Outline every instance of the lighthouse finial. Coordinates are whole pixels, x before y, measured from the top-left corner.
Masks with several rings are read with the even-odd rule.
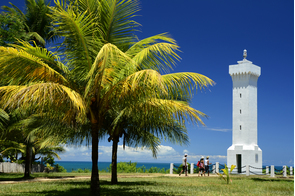
[[[247,50],[245,48],[243,54],[244,59],[246,59],[247,55]]]

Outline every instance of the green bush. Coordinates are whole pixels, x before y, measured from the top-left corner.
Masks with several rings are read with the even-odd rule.
[[[56,171],[56,172],[60,172],[64,173],[68,171],[64,168],[64,167],[57,164],[55,165]]]
[[[142,167],[137,168],[137,173],[145,173],[147,170],[145,166],[140,166]]]
[[[79,168],[78,167],[77,173],[84,173],[84,170],[83,170]]]
[[[121,162],[117,163],[117,172],[120,173],[169,173],[169,168],[166,172],[165,168],[159,169],[161,168],[153,167],[149,168],[151,169],[146,169],[146,167],[145,166],[137,167],[137,162],[133,162],[133,164],[130,160],[129,162]],[[111,165],[107,168],[107,172],[111,172],[112,168],[112,164],[109,164]]]
[[[75,173],[90,173],[91,171],[92,170],[86,169],[84,167],[84,170],[80,168],[76,169],[78,170],[73,170],[70,172]],[[101,171],[106,171],[104,170],[103,170]]]

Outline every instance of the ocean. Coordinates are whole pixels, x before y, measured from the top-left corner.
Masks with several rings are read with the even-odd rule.
[[[58,164],[64,167],[67,171],[68,172],[79,169],[79,168],[85,170],[83,169],[87,169],[91,170],[92,168],[92,162],[87,162],[69,161],[55,161],[55,164]],[[149,169],[152,167],[156,167],[161,169],[163,169],[161,168],[170,169],[170,163],[153,163],[141,162],[137,162],[137,166],[135,167],[139,167],[143,166],[147,169]],[[98,162],[98,169],[101,170],[107,170],[108,167],[110,167],[111,162]],[[176,165],[180,165],[182,163],[180,163]]]
[[[91,170],[92,168],[92,162],[88,162],[70,161],[55,161],[55,164],[58,164],[62,166],[69,172],[74,171],[72,170],[83,169],[81,170],[87,169]],[[165,168],[165,170],[170,169],[170,163],[159,163],[141,162],[137,162],[137,167],[141,167],[143,166],[147,169],[151,169],[149,168],[154,167],[161,168],[159,169]],[[108,167],[110,167],[111,162],[98,162],[98,169],[101,170],[107,170]],[[282,170],[283,167],[281,166],[275,166],[275,169],[278,170]],[[182,163],[175,163],[174,162],[175,166],[179,166]],[[262,167],[265,168],[265,166]],[[221,166],[220,168],[222,168]]]

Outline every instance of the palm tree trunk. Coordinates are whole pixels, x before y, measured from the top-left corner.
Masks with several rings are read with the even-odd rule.
[[[99,196],[100,194],[100,187],[99,180],[98,165],[98,127],[97,123],[93,123],[92,126],[92,166],[91,183],[91,195],[94,196]]]
[[[26,146],[26,156],[25,167],[25,171],[24,178],[29,178],[31,173],[31,154],[32,152],[31,147],[28,143]]]
[[[111,184],[118,184],[117,175],[117,153],[119,138],[119,136],[115,136],[113,139],[112,152],[112,169]]]

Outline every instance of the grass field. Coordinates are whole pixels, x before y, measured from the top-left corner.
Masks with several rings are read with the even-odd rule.
[[[150,174],[146,175],[140,174],[118,174],[119,185],[110,185],[110,173],[100,173],[101,195],[119,196],[140,195],[156,195],[160,196],[165,195],[223,195],[237,195],[241,196],[258,195],[263,195],[267,196],[274,195],[294,195],[294,178],[272,178],[265,176],[252,176],[248,177],[244,176],[231,176],[232,183],[227,185],[225,181],[217,177],[173,177],[165,176],[162,174]],[[34,180],[44,177],[48,179],[59,179],[61,180],[47,181],[16,182],[15,184],[12,180],[21,180],[22,174],[0,174],[0,195],[21,195],[25,196],[30,195],[59,195],[63,196],[84,195],[89,195],[90,178],[81,178],[84,177],[89,177],[90,175],[81,173],[59,174],[61,173],[46,174],[40,173],[42,174],[33,174]],[[80,178],[68,180],[64,180],[69,176],[80,176]],[[1,184],[7,180],[12,182],[8,184]]]

